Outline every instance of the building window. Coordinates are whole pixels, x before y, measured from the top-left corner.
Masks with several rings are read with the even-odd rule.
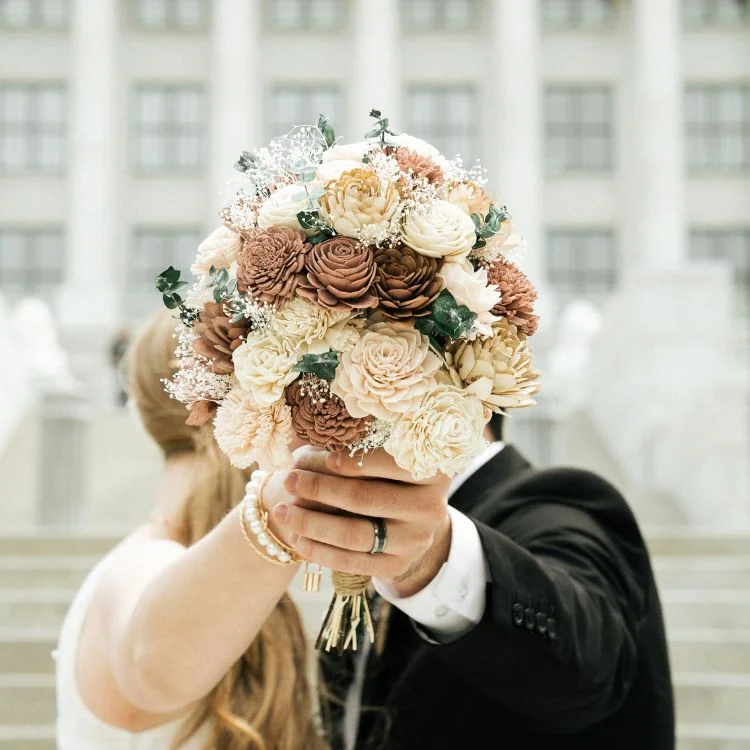
[[[750,6],[746,0],[683,0],[683,18],[685,26],[689,28],[697,28],[711,26],[729,26],[741,23],[750,17]]]
[[[46,173],[57,173],[63,168],[65,139],[65,90],[60,84],[0,84],[0,172],[17,173],[39,172]]]
[[[476,91],[472,85],[429,85],[417,84],[409,87],[405,102],[407,130],[410,134],[427,140],[440,150],[446,157],[453,158],[457,155],[461,156],[465,165],[470,166],[478,156],[478,144],[479,134],[477,125],[480,120],[478,102]]]
[[[750,168],[750,84],[714,84],[710,85],[693,85],[688,87],[686,97],[686,114],[687,156],[689,168],[696,170],[745,170]]]
[[[429,31],[440,31],[459,32],[473,29],[477,26],[479,13],[479,3],[475,0],[402,0],[402,9],[404,25],[407,30],[420,32]]]
[[[547,30],[578,29],[599,29],[611,23],[614,17],[614,0],[542,0],[541,9],[543,27]]]
[[[697,229],[692,231],[690,235],[690,256],[696,259],[720,259],[728,261],[733,271],[737,302],[740,314],[746,317],[750,317],[750,227],[733,229]]]
[[[347,17],[346,12],[347,4],[340,0],[267,0],[265,8],[269,26],[274,30],[285,31],[297,30],[302,31],[328,31],[341,29],[346,26]]]
[[[200,230],[196,228],[139,228],[134,231],[129,262],[126,301],[127,315],[138,318],[147,315],[161,304],[159,295],[155,291],[154,281],[156,276],[171,265],[183,271],[183,276],[188,272],[202,237]]]
[[[13,301],[27,296],[34,296],[47,300],[63,281],[65,255],[62,229],[56,227],[39,229],[17,228],[0,228],[0,291],[9,299]]]
[[[149,173],[189,171],[199,169],[204,163],[204,89],[198,85],[143,85],[136,90],[135,101],[135,165],[139,170]]]
[[[545,101],[546,159],[548,170],[553,173],[583,171],[610,171],[613,166],[613,129],[612,96],[610,88],[605,86],[584,86],[554,85],[547,88]]]
[[[344,125],[343,98],[340,88],[335,85],[277,85],[271,91],[269,130],[271,138],[285,134],[295,126],[316,124],[319,115],[324,114],[332,124],[335,130],[342,130]]]
[[[48,29],[52,30],[66,28],[69,22],[70,0],[0,0],[0,28],[15,29]]]
[[[608,229],[562,229],[551,228],[547,234],[547,247],[546,256],[549,282],[558,293],[563,304],[578,299],[586,299],[595,303],[603,303],[618,282],[618,263],[613,232]]]
[[[134,25],[140,28],[150,30],[182,30],[186,31],[201,30],[207,28],[209,20],[209,0],[131,0],[132,17]]]

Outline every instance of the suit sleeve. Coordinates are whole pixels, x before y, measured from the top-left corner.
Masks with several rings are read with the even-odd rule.
[[[645,613],[646,587],[631,558],[623,554],[604,529],[586,511],[547,502],[536,503],[519,521],[512,537],[487,524],[476,522],[490,571],[485,612],[479,624],[456,642],[433,647],[441,659],[490,697],[540,730],[559,733],[579,732],[615,712],[627,696],[636,676],[638,631]]]

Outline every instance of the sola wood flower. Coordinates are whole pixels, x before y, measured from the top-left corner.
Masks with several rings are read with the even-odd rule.
[[[293,296],[303,268],[306,256],[311,246],[307,243],[305,234],[301,230],[280,226],[272,226],[255,233],[244,242],[238,264],[237,273],[238,289],[242,292],[249,292],[256,300],[279,307]]]
[[[492,203],[492,199],[480,185],[472,181],[451,184],[447,192],[447,200],[452,204],[462,209],[467,215],[476,214],[482,217],[486,216]]]
[[[352,238],[358,238],[365,229],[382,227],[388,224],[397,214],[400,204],[400,197],[396,188],[392,183],[380,179],[372,169],[361,168],[345,172],[334,182],[327,184],[325,193],[319,200],[323,216],[333,227],[337,234]]]
[[[301,296],[327,309],[346,310],[377,307],[377,298],[372,289],[376,268],[372,249],[348,237],[334,237],[314,246],[308,255],[306,262],[306,279],[300,282],[297,293]]]
[[[429,184],[440,184],[443,180],[443,172],[439,165],[434,162],[430,157],[419,153],[411,149],[403,147],[398,147],[391,149],[401,171],[413,178],[426,180]],[[389,149],[386,149],[386,153],[389,153]]]
[[[283,226],[293,230],[300,230],[297,214],[308,209],[308,200],[304,188],[297,184],[283,186],[272,192],[259,209],[257,223],[262,230],[275,226]],[[311,234],[315,230],[310,230]]]
[[[191,272],[197,276],[207,274],[212,266],[218,269],[223,268],[229,268],[238,258],[242,240],[238,233],[224,226],[216,228],[199,246],[195,260],[191,267]]]
[[[250,337],[245,343],[235,350],[233,357],[236,377],[242,387],[251,394],[254,400],[261,406],[268,406],[281,398],[285,387],[300,375],[293,369],[297,362],[298,353],[293,342],[272,332],[267,332],[263,334]]]
[[[463,471],[471,459],[481,451],[485,444],[482,435],[486,421],[484,409],[479,399],[468,395],[460,389],[449,385],[440,385],[426,393],[416,408],[404,414],[396,423],[384,447],[400,467],[410,472],[417,481],[431,477],[439,471],[449,475]]]
[[[429,349],[429,340],[414,328],[393,326],[387,323],[375,323],[367,330],[354,348],[342,356],[330,390],[343,400],[349,412],[356,417],[374,416],[386,421],[415,408],[421,400],[422,396],[436,384],[434,374],[441,365],[441,360]]]
[[[501,299],[490,311],[495,315],[503,317],[516,326],[519,332],[527,336],[532,336],[536,331],[538,324],[538,316],[534,314],[534,304],[537,298],[537,292],[526,275],[513,264],[503,258],[498,258],[488,270],[488,280],[490,284],[496,285],[501,294]]]
[[[291,406],[292,427],[298,438],[308,444],[330,451],[338,451],[360,442],[368,433],[371,420],[367,418],[354,418],[347,410],[343,401],[331,393],[328,382],[314,377],[307,376],[288,385],[286,392],[286,401]]]
[[[232,323],[225,313],[222,305],[214,302],[208,302],[201,311],[193,329],[196,337],[193,341],[193,347],[195,351],[210,360],[213,373],[227,375],[232,373],[234,369],[232,358],[233,352],[241,345],[249,330],[249,322],[244,320],[237,323]]]
[[[436,200],[425,206],[421,206],[411,212],[404,221],[401,230],[402,242],[419,253],[433,257],[457,260],[467,256],[476,240],[475,228],[471,218],[460,209],[447,201]]]
[[[493,337],[484,340],[462,341],[450,347],[445,354],[452,382],[474,394],[495,411],[505,408],[518,408],[535,405],[533,398],[540,389],[539,376],[532,366],[530,349],[526,337],[519,333],[515,326],[504,319],[493,324]]]

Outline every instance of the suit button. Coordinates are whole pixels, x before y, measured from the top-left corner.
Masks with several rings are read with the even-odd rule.
[[[536,615],[536,629],[540,635],[544,635],[547,631],[547,620],[546,615],[542,612],[538,612]]]
[[[524,616],[524,609],[522,604],[517,603],[513,605],[512,611],[513,621],[516,626],[520,626],[523,622]]]
[[[556,622],[555,618],[551,617],[547,619],[547,625],[548,637],[550,640],[554,640],[557,638],[556,627]]]
[[[527,630],[533,630],[535,625],[535,615],[534,611],[530,608],[526,608],[524,614],[524,618],[525,626]]]

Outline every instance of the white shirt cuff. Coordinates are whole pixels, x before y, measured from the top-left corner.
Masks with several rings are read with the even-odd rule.
[[[375,588],[381,596],[398,608],[428,632],[431,637],[440,642],[445,642],[456,639],[468,631],[482,619],[486,601],[486,584],[489,579],[487,564],[477,528],[468,517],[449,506],[451,521],[451,545],[448,559],[433,580],[420,591],[410,597],[399,597],[393,587],[376,579],[373,583]]]

